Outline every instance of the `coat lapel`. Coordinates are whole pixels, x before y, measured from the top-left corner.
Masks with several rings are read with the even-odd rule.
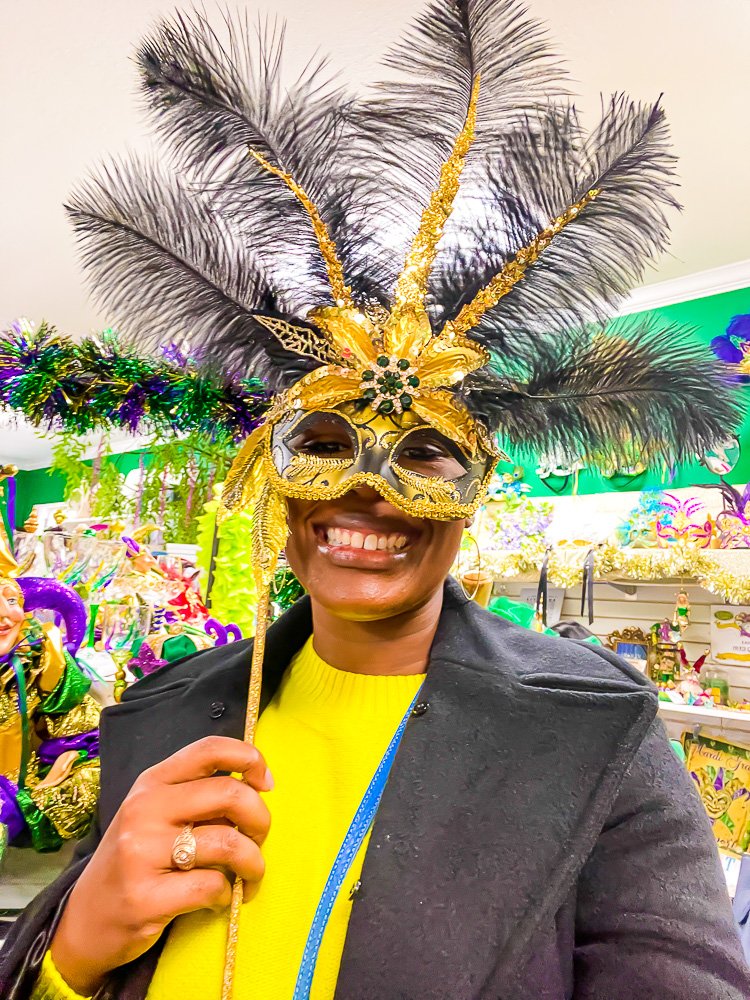
[[[452,590],[447,597],[422,698],[429,709],[409,722],[377,816],[353,908],[335,1000],[380,1000],[384,996],[414,1000],[458,1000],[486,996],[498,1000],[498,984],[510,983],[529,954],[536,928],[554,919],[605,822],[623,774],[655,713],[653,695],[626,678],[598,681],[560,671],[560,656],[586,661],[599,656],[585,647],[551,638],[550,644],[466,606]],[[519,672],[519,666],[532,650],[541,651],[540,661]]]

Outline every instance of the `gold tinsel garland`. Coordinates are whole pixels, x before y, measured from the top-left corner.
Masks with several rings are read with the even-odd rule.
[[[750,550],[702,550],[686,545],[676,544],[666,549],[628,549],[605,543],[600,545],[577,544],[552,548],[549,552],[548,574],[551,586],[568,589],[582,584],[584,559],[592,548],[594,553],[594,576],[599,583],[615,577],[639,581],[652,581],[668,579],[691,580],[730,604],[750,604]],[[497,581],[527,576],[538,577],[544,560],[545,550],[543,543],[536,543],[516,552],[483,551],[481,555],[481,568],[491,573]],[[480,563],[475,557],[473,569]]]

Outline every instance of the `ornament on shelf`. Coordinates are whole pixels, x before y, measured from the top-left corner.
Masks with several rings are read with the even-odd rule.
[[[689,598],[684,589],[680,589],[679,593],[677,594],[672,624],[673,628],[678,631],[681,637],[689,625],[690,621],[691,608]]]
[[[705,505],[701,500],[691,497],[683,500],[673,494],[665,493],[662,503],[669,515],[668,519],[661,515],[657,519],[656,528],[659,547],[665,548],[675,544],[687,545],[699,548],[711,548],[714,531],[713,519],[705,512]]]
[[[705,488],[718,489],[721,493],[726,507],[716,516],[716,528],[720,547],[729,549],[742,548],[750,548],[750,484],[746,485],[741,492],[722,478],[720,484],[707,484]]]
[[[658,546],[657,525],[659,521],[665,526],[671,524],[671,510],[664,505],[665,494],[661,491],[644,491],[640,496],[637,503],[625,519],[616,529],[615,536],[619,545],[634,548],[654,548]]]

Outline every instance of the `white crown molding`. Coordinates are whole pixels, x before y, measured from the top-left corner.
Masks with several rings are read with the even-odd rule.
[[[638,312],[653,309],[736,290],[750,287],[750,259],[747,259],[674,279],[636,288],[625,301],[619,311],[619,315],[627,315]]]

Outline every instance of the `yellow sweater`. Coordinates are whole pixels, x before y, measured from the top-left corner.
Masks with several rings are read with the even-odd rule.
[[[292,661],[278,692],[258,722],[257,742],[275,778],[275,789],[264,796],[272,816],[271,828],[263,849],[267,869],[256,896],[243,906],[238,950],[235,1000],[291,1000],[304,946],[324,884],[359,803],[399,723],[424,676],[385,677],[350,673],[330,667],[314,651],[311,638]],[[228,916],[202,911],[176,919],[172,927],[148,994],[148,1000],[213,1000],[219,998]],[[321,946],[311,992],[311,1000],[333,1000],[351,907],[349,893],[360,875],[366,840],[356,857],[333,908]],[[75,1000],[75,994],[55,991],[43,995]]]

